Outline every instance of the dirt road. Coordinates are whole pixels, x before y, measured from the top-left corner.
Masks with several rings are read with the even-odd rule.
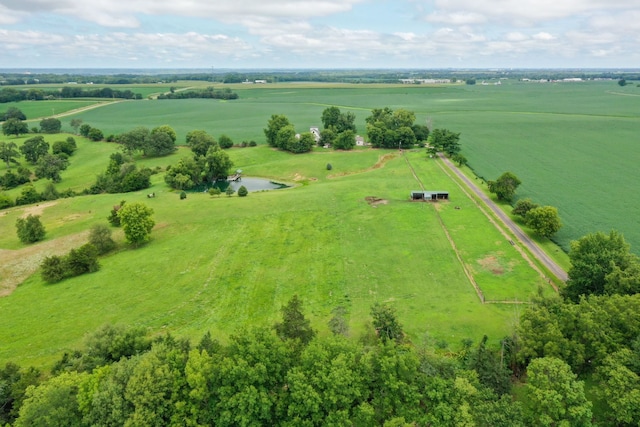
[[[525,234],[512,219],[502,211],[481,189],[477,187],[475,183],[466,177],[459,169],[454,166],[450,160],[441,153],[438,154],[448,168],[458,176],[467,186],[471,190],[479,197],[486,206],[492,210],[495,214],[503,223],[507,227],[512,231],[520,242],[529,249],[530,252],[548,269],[560,280],[565,281],[568,279],[567,273],[558,265]]]

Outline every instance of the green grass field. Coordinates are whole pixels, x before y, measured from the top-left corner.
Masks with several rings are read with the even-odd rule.
[[[125,248],[101,260],[101,271],[48,286],[36,275],[30,277],[9,296],[0,299],[4,327],[0,329],[0,342],[11,344],[0,348],[0,361],[19,360],[24,364],[49,364],[64,350],[79,345],[84,335],[108,321],[147,327],[153,334],[165,330],[182,336],[197,337],[209,329],[222,338],[243,326],[271,324],[278,319],[280,307],[295,293],[299,294],[315,327],[325,335],[332,309],[341,304],[347,308],[352,335],[357,336],[365,330],[371,305],[377,301],[393,304],[413,341],[438,340],[456,350],[464,338],[476,340],[487,333],[494,342],[511,331],[521,309],[518,305],[481,304],[444,232],[442,222],[449,231],[466,267],[471,271],[488,299],[527,300],[542,282],[535,271],[531,269],[436,164],[419,151],[406,154],[423,183],[451,190],[452,201],[436,204],[408,202],[409,192],[418,186],[404,158],[394,151],[319,152],[305,155],[293,155],[260,147],[230,150],[233,160],[249,175],[265,176],[298,185],[290,189],[255,193],[243,198],[192,193],[183,201],[155,175],[153,188],[138,193],[79,197],[59,200],[42,211],[48,241],[81,232],[95,223],[105,223],[110,208],[121,200],[145,202],[154,208],[156,224],[151,243],[137,250]],[[13,224],[26,208],[19,207],[2,212],[0,248],[17,250],[23,247],[12,232]],[[83,142],[76,155],[96,149],[95,143]],[[387,202],[371,205],[364,199],[372,195]],[[181,153],[162,160],[162,164],[176,161]],[[156,199],[145,198],[149,191],[156,191]],[[61,187],[75,179],[63,177]],[[327,162],[334,170],[326,171]]]
[[[217,100],[186,100],[122,103],[79,114],[85,121],[109,134],[127,131],[138,125],[153,127],[167,123],[175,128],[181,142],[189,130],[203,129],[216,136],[227,134],[236,142],[252,140],[264,143],[263,130],[272,114],[285,114],[300,132],[321,124],[320,117],[325,107],[335,105],[356,115],[356,124],[361,135],[365,133],[365,120],[373,108],[403,108],[416,112],[417,123],[430,123],[435,127],[445,127],[462,133],[463,153],[476,173],[486,179],[493,179],[509,169],[523,180],[517,197],[530,197],[539,204],[557,206],[565,226],[554,239],[567,251],[570,242],[590,232],[616,229],[623,233],[636,253],[640,253],[640,228],[634,214],[640,207],[640,199],[633,197],[635,180],[620,178],[635,174],[635,164],[640,155],[640,147],[636,142],[638,130],[638,104],[640,89],[633,85],[621,87],[613,81],[573,83],[525,83],[506,80],[501,86],[463,85],[428,87],[413,85],[394,86],[324,85],[234,85],[241,99],[226,102]]]

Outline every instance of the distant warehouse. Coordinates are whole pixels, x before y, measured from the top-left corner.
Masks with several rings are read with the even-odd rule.
[[[449,200],[449,193],[445,191],[411,191],[411,200],[435,201],[440,200]]]

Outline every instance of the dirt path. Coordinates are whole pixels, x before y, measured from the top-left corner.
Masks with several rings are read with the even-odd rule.
[[[66,254],[70,249],[79,247],[87,242],[88,235],[89,231],[86,231],[66,236],[53,240],[46,241],[38,244],[34,244],[18,250],[0,250],[0,297],[9,295],[18,286],[31,275],[36,272],[45,257],[56,255],[60,256]]]
[[[557,264],[533,241],[521,230],[517,224],[513,221],[488,197],[469,179],[457,168],[452,164],[453,163],[440,152],[439,155],[445,165],[463,181],[471,191],[473,191],[482,201],[500,220],[505,226],[509,228],[519,241],[548,269],[560,280],[565,281],[568,279],[567,273]]]

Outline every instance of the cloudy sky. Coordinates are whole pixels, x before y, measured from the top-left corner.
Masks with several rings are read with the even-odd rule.
[[[0,68],[202,68],[490,68],[494,67],[539,68],[547,67],[640,68],[640,0],[0,0]]]

